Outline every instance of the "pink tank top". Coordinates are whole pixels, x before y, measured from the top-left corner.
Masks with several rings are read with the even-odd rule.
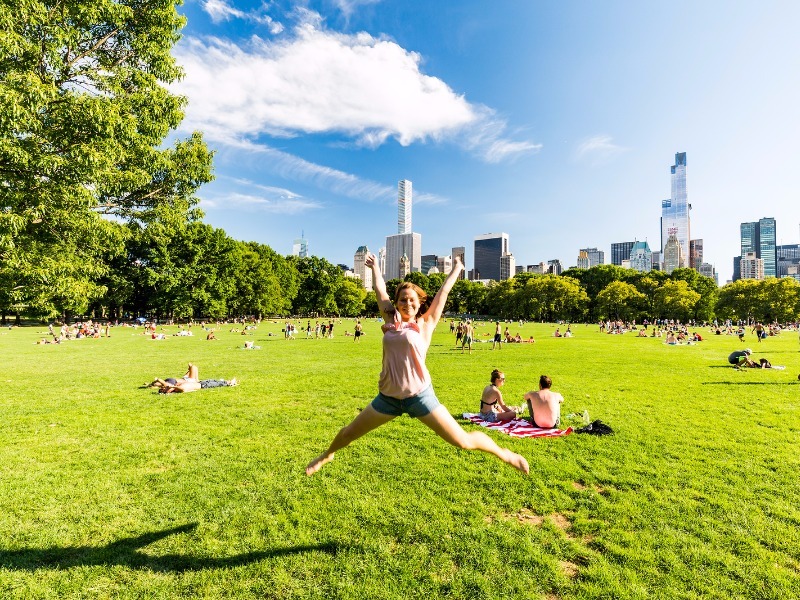
[[[420,393],[430,385],[431,379],[425,363],[426,356],[429,344],[420,332],[419,326],[414,322],[403,323],[396,311],[395,316],[394,328],[386,331],[383,337],[383,363],[379,381],[379,389],[382,394],[395,398],[401,399],[410,397]]]

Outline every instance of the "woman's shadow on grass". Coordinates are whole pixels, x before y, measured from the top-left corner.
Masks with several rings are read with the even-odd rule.
[[[240,554],[221,558],[200,557],[176,554],[156,556],[152,556],[139,552],[139,549],[171,535],[190,532],[197,528],[197,523],[190,523],[178,527],[144,534],[134,537],[122,539],[101,547],[85,546],[42,548],[29,548],[14,550],[0,549],[0,567],[21,570],[33,571],[46,568],[66,569],[83,566],[123,566],[131,568],[165,572],[197,571],[207,569],[222,569],[234,567],[270,558],[299,553],[316,551],[336,555],[343,547],[334,543],[294,546]]]

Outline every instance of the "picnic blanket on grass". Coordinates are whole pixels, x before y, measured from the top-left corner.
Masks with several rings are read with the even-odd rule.
[[[463,413],[463,418],[481,426],[507,434],[513,437],[525,438],[534,437],[557,437],[571,434],[573,431],[572,426],[562,430],[556,428],[546,429],[536,427],[526,420],[518,418],[507,421],[500,421],[493,423],[486,422],[476,413]]]

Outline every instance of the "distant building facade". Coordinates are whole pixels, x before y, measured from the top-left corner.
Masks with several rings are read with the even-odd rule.
[[[686,178],[686,152],[675,154],[675,163],[671,168],[671,198],[662,201],[661,234],[661,250],[664,255],[665,270],[667,270],[666,247],[670,236],[674,235],[681,246],[681,252],[686,263],[690,254],[690,214],[691,206],[688,201]]]
[[[703,239],[692,239],[689,244],[689,267],[699,271],[699,267],[703,262]]]
[[[421,234],[415,233],[410,233],[406,234],[398,234],[386,237],[386,263],[385,280],[402,278],[406,275],[401,275],[401,260],[404,256],[408,261],[409,272],[421,272]]]
[[[664,249],[664,270],[667,274],[671,274],[675,269],[685,267],[685,258],[683,253],[683,249],[680,242],[675,234],[671,234],[668,239]]]
[[[367,246],[360,246],[357,250],[354,256],[354,265],[353,270],[356,276],[360,278],[365,289],[369,291],[373,290],[372,270],[365,265],[365,259],[369,252]]]
[[[494,233],[480,235],[475,237],[474,242],[474,268],[479,274],[480,279],[501,281],[501,258],[505,255],[509,253],[509,236],[505,233],[494,234]]]
[[[794,244],[792,245],[780,245],[776,247],[777,262],[776,263],[776,277],[786,277],[791,275],[790,271],[792,266],[800,265],[800,244]]]
[[[772,218],[763,218],[756,222],[748,222],[740,224],[741,257],[740,261],[745,259],[748,254],[755,253],[756,257],[763,260],[764,272],[765,277],[777,277],[776,219]],[[743,271],[740,271],[740,278],[746,278]],[[738,279],[734,273],[734,280]]]
[[[515,274],[515,267],[516,265],[514,256],[510,253],[507,253],[501,256],[500,263],[500,280],[504,280],[512,278]]]
[[[588,269],[590,265],[588,253],[584,250],[580,250],[578,255],[576,267],[580,269]]]
[[[629,259],[631,268],[641,272],[649,272],[652,268],[652,252],[647,241],[636,241],[632,247]]]
[[[757,253],[753,252],[747,252],[740,261],[741,265],[740,267],[741,279],[752,279],[761,280],[765,278],[764,267],[764,263],[763,259],[757,257]]]
[[[557,275],[561,275],[563,271],[563,265],[559,259],[553,259],[548,261],[547,273]]]
[[[588,259],[588,268],[604,264],[605,256],[605,252],[596,248],[583,248],[579,250],[579,257],[581,252],[586,252]]]
[[[464,267],[459,276],[459,279],[465,279],[466,275],[466,266],[465,251],[465,247],[453,247],[451,251],[451,257],[454,264],[455,264],[456,258],[460,256],[461,262]]]
[[[633,240],[632,242],[611,243],[611,264],[621,266],[623,260],[629,260],[631,251],[634,244]]]
[[[398,186],[398,223],[397,234],[410,234],[412,231],[412,182],[404,179],[399,181]]]
[[[301,234],[301,238],[294,239],[293,244],[292,255],[304,258],[309,256],[308,251],[308,242]]]
[[[430,254],[426,255],[422,255],[421,260],[421,272],[425,274],[429,272],[431,268],[437,266],[439,257],[434,254]]]

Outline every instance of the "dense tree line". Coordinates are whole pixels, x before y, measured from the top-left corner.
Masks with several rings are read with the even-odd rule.
[[[376,297],[323,258],[282,257],[265,244],[232,240],[225,232],[202,222],[195,193],[212,178],[212,156],[199,131],[168,146],[165,142],[183,118],[184,98],[171,94],[166,87],[182,75],[170,53],[183,24],[172,0],[34,0],[27,2],[0,0],[0,314],[39,318],[88,314],[112,318],[143,315],[172,318],[317,314],[350,316],[377,312]],[[740,281],[718,290],[714,282],[689,269],[643,273],[605,264],[591,269],[570,269],[561,276],[524,274],[487,286],[461,279],[450,292],[446,311],[511,319],[572,320],[665,318],[707,320],[713,317],[768,321],[797,319],[800,284],[792,280]],[[413,273],[408,277],[433,296],[445,276]],[[391,295],[399,282],[386,282]]]

